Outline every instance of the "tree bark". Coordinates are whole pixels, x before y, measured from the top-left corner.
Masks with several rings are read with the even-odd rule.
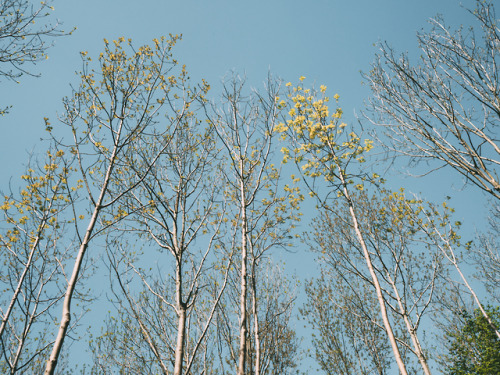
[[[247,225],[246,208],[247,210],[245,195],[245,184],[243,179],[244,167],[244,162],[241,156],[239,161],[240,183],[241,223],[241,280],[240,303],[240,344],[237,375],[245,375],[247,344],[247,337],[248,333],[247,324],[247,313],[246,309],[247,305],[247,256],[248,258],[247,250]]]
[[[182,262],[182,258],[178,255],[179,257],[177,261],[178,262],[176,272],[176,307],[178,318],[177,342],[176,345],[175,356],[174,375],[182,375],[183,367],[184,350],[185,334],[186,318],[187,310],[186,305],[183,300],[182,293],[182,265],[179,263]]]

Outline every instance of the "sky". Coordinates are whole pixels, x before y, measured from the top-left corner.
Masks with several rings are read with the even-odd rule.
[[[285,81],[296,82],[300,76],[306,76],[306,83],[327,86],[329,95],[339,94],[346,121],[355,122],[370,94],[360,72],[367,72],[377,52],[376,43],[386,41],[399,52],[409,51],[411,57],[417,57],[416,31],[429,29],[427,20],[439,13],[443,14],[448,24],[455,27],[470,22],[470,17],[461,5],[472,9],[474,1],[437,0],[359,0],[355,1],[325,0],[256,0],[252,1],[206,0],[144,0],[140,1],[122,0],[54,0],[54,16],[62,22],[65,30],[77,29],[72,35],[54,40],[54,46],[48,52],[49,58],[31,69],[41,77],[22,77],[19,84],[0,80],[0,104],[13,106],[9,114],[0,118],[0,190],[7,191],[10,182],[14,185],[27,162],[29,154],[41,151],[37,144],[45,136],[43,117],[49,117],[55,128],[57,115],[62,110],[61,99],[71,93],[71,84],[78,84],[78,78],[74,73],[82,67],[79,51],[88,51],[90,56],[97,56],[103,48],[103,39],[132,38],[135,45],[146,43],[159,36],[171,34],[182,34],[183,38],[174,49],[174,57],[187,66],[193,80],[206,79],[216,91],[223,77],[232,71],[246,77],[249,87],[262,88],[269,72]],[[405,186],[408,190],[441,202],[447,194],[455,198],[451,204],[457,206],[457,215],[471,235],[487,211],[487,199],[475,189],[464,188],[461,179],[447,171],[424,178],[402,177],[398,171],[390,173],[390,187]],[[314,262],[302,267],[302,253],[289,257],[297,273],[306,278],[314,273]]]
[[[32,72],[40,74],[39,78],[23,76],[19,84],[0,80],[0,103],[13,106],[9,115],[0,118],[0,190],[6,190],[11,178],[21,175],[30,153],[37,154],[37,143],[45,135],[43,118],[48,117],[54,123],[62,109],[62,98],[71,94],[71,84],[78,84],[78,78],[74,73],[82,68],[79,51],[88,51],[90,56],[97,56],[103,48],[103,38],[112,40],[122,36],[132,39],[136,45],[148,43],[155,37],[171,34],[182,34],[183,38],[174,49],[174,57],[184,64],[195,81],[204,78],[212,85],[214,95],[223,77],[232,71],[245,77],[249,87],[261,89],[269,73],[286,81],[296,82],[300,76],[307,76],[306,84],[327,85],[329,95],[339,94],[346,121],[355,122],[370,94],[369,87],[363,84],[362,72],[368,72],[377,51],[376,42],[388,42],[398,52],[409,52],[411,57],[418,57],[416,31],[429,30],[428,19],[442,13],[449,25],[456,26],[469,23],[471,18],[464,8],[473,8],[474,1],[441,0],[407,1],[396,0],[360,1],[316,0],[307,2],[284,0],[242,2],[221,0],[209,1],[196,0],[192,1],[146,0],[140,2],[127,0],[85,1],[54,1],[54,16],[62,23],[65,30],[77,29],[72,35],[55,40],[48,59],[33,67]],[[390,180],[396,185],[404,185],[433,199],[440,199],[450,187],[456,196],[462,194],[463,182],[459,179],[442,178],[447,174],[431,175],[429,180],[412,178],[399,182],[400,176]],[[471,199],[457,199],[461,206]],[[477,211],[464,212],[465,216]],[[478,207],[477,202],[470,207]]]

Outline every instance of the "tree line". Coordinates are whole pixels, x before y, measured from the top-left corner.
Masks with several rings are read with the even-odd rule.
[[[492,374],[500,371],[500,314],[498,309],[500,258],[498,250],[499,208],[498,154],[500,30],[493,3],[478,1],[469,14],[478,27],[453,30],[439,17],[431,20],[432,30],[417,34],[422,58],[416,63],[383,43],[370,71],[363,76],[373,91],[362,121],[364,128],[344,122],[339,95],[329,96],[327,87],[310,85],[303,76],[294,85],[269,76],[264,90],[250,90],[239,75],[227,75],[217,95],[206,81],[194,82],[172,53],[181,36],[159,37],[148,45],[136,46],[131,39],[105,40],[102,54],[93,58],[83,51],[79,85],[63,100],[64,110],[55,121],[45,117],[46,153],[31,158],[18,187],[4,193],[0,231],[1,287],[0,369],[5,373],[71,373],[68,353],[81,328],[89,325],[84,316],[92,301],[100,298],[87,282],[94,275],[106,275],[110,281],[104,288],[114,309],[103,319],[102,333],[87,340],[92,358],[81,373],[194,374],[298,374],[303,340],[295,331],[295,304],[300,285],[272,255],[301,243],[317,257],[318,277],[305,282],[306,300],[298,313],[311,326],[314,359],[325,373],[332,374],[408,374],[440,372],[450,374]],[[451,204],[430,202],[404,191],[387,189],[380,166],[385,162],[372,149],[385,150],[384,160],[406,159],[411,165],[425,163],[429,173],[446,167],[492,200],[491,227],[472,241],[464,241]],[[31,72],[27,67],[44,57],[51,38],[67,35],[58,25],[45,22],[52,9],[48,1],[35,8],[28,0],[10,0],[1,5],[0,77],[14,81]],[[304,204],[315,204],[317,215],[305,232],[300,224]],[[474,275],[466,264],[473,264],[481,274]],[[8,116],[8,102],[2,112]]]

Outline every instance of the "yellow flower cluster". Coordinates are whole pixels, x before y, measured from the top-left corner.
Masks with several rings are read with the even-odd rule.
[[[301,84],[294,87],[290,82],[286,84],[288,91],[288,100],[287,105],[289,119],[275,126],[274,131],[281,134],[282,139],[291,139],[294,145],[293,151],[283,146],[282,151],[285,163],[293,156],[298,163],[302,163],[302,169],[306,175],[313,177],[323,175],[327,180],[332,180],[338,167],[343,168],[344,161],[355,159],[360,162],[364,162],[363,154],[373,148],[373,142],[369,140],[361,141],[360,137],[353,132],[348,133],[344,131],[347,125],[341,121],[343,112],[339,107],[332,111],[328,104],[330,99],[326,94],[326,86],[321,85],[319,90],[302,88],[302,84],[306,77],[299,78]],[[340,97],[336,93],[333,97],[337,102]],[[362,190],[362,185],[358,185],[357,189]]]

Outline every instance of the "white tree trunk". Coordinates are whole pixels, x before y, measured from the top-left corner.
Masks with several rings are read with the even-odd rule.
[[[239,162],[240,178],[240,187],[241,219],[241,281],[240,304],[240,343],[237,375],[245,375],[246,356],[247,346],[247,313],[246,309],[247,305],[247,256],[248,258],[247,249],[247,221],[246,212],[245,185],[243,180],[244,166],[241,157]]]
[[[403,361],[388,317],[387,310],[378,278],[376,274],[363,236],[359,228],[358,222],[354,207],[347,188],[347,183],[345,180],[343,172],[339,165],[338,168],[339,175],[343,188],[343,192],[348,204],[351,217],[354,229],[359,242],[362,248],[369,272],[372,278],[373,285],[375,286],[377,297],[380,307],[383,323],[391,345],[396,362],[402,375],[408,375],[405,365]]]

